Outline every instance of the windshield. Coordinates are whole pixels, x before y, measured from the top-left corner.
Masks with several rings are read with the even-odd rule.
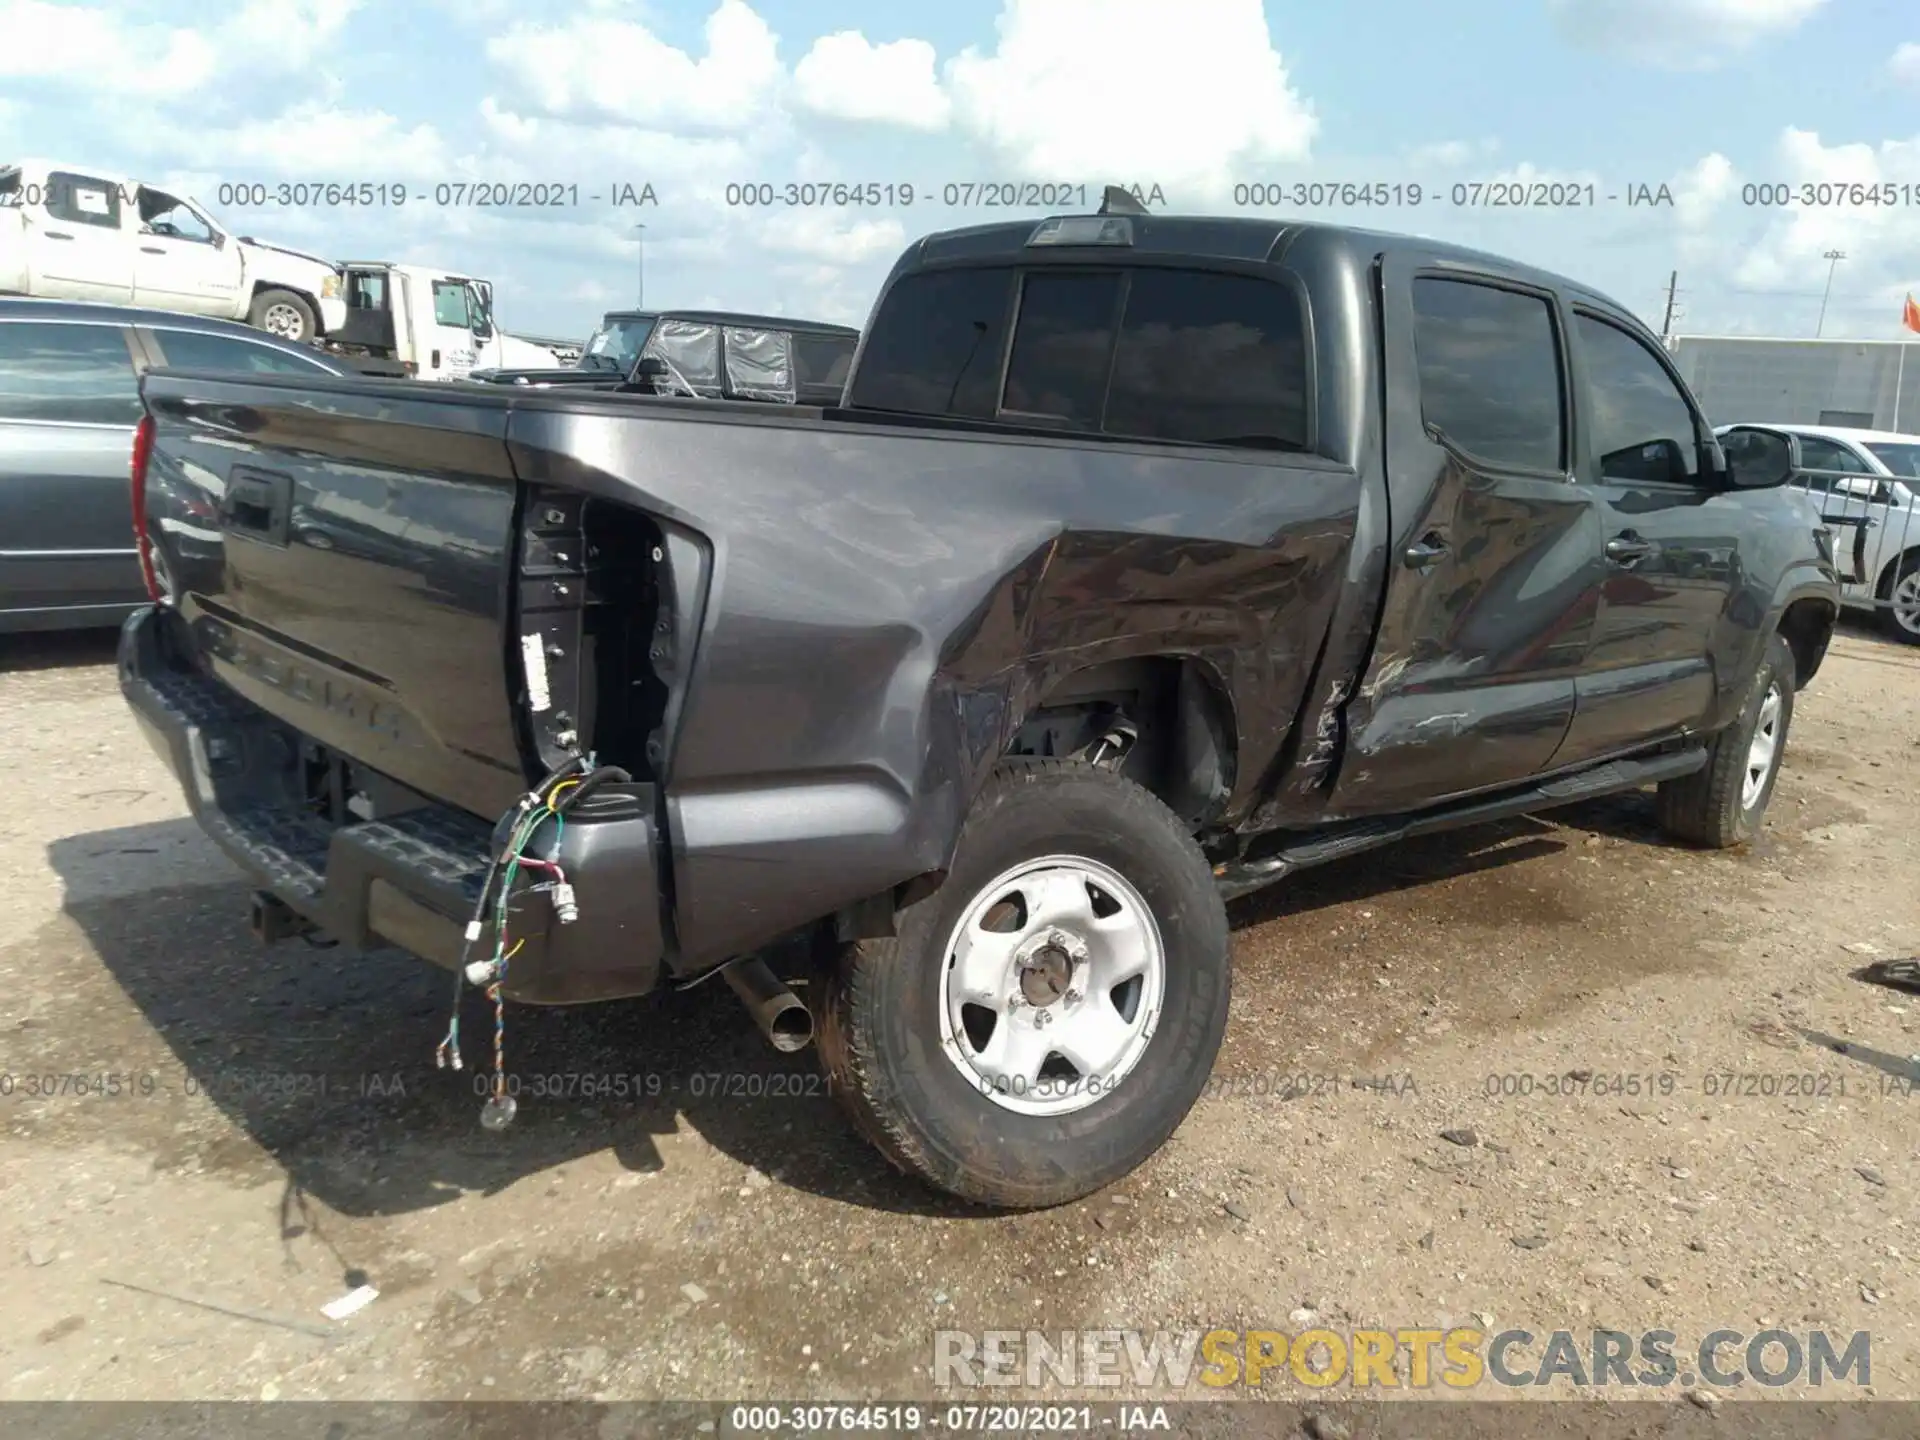
[[[604,325],[590,337],[580,359],[580,367],[616,370],[623,374],[631,371],[645,345],[654,323],[651,317],[637,317],[616,320]]]
[[[1899,444],[1883,443],[1868,443],[1865,447],[1895,475],[1910,480],[1920,479],[1920,443]]]

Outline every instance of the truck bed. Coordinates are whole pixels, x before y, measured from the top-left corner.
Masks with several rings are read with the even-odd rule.
[[[945,865],[970,795],[1037,696],[1083,665],[1181,650],[1232,677],[1247,785],[1269,766],[1292,725],[1342,574],[1358,503],[1352,472],[1318,457],[1074,439],[980,424],[916,425],[842,410],[497,387],[231,377],[161,371],[143,385],[155,427],[148,518],[174,598],[124,649],[127,682],[164,748],[179,745],[180,717],[158,713],[149,690],[195,686],[279,741],[281,802],[313,828],[307,876],[282,897],[302,914],[367,917],[366,898],[329,899],[344,829],[427,811],[434,832],[481,834],[534,782],[579,749],[630,772],[603,850],[644,856],[655,927],[599,989],[532,974],[526,999],[630,993],[656,964],[693,972]],[[178,486],[202,491],[220,506],[219,541],[189,538],[166,509]],[[345,770],[335,788],[371,796],[373,821],[313,793],[314,775]],[[400,887],[443,920],[458,919],[457,885]],[[364,893],[373,876],[363,865],[344,880]]]

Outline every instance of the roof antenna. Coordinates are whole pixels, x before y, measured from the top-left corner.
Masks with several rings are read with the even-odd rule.
[[[1110,185],[1105,187],[1101,205],[1097,213],[1101,215],[1148,215],[1151,211],[1125,187]]]

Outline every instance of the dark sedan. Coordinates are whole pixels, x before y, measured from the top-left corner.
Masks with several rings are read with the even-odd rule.
[[[0,632],[115,626],[147,598],[135,550],[128,496],[131,447],[141,409],[137,386],[144,371],[161,367],[259,374],[337,375],[353,372],[321,353],[236,323],[147,309],[90,303],[0,298]],[[213,524],[213,502],[206,497],[181,497],[176,524],[190,527],[201,509]]]

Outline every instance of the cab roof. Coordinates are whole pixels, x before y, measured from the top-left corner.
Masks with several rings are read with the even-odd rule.
[[[1078,264],[1123,263],[1126,256],[1279,263],[1291,249],[1306,244],[1343,250],[1353,259],[1369,263],[1378,255],[1411,250],[1442,265],[1455,264],[1548,287],[1628,316],[1633,313],[1608,295],[1572,279],[1501,255],[1428,238],[1363,228],[1277,218],[1148,214],[1123,214],[1131,229],[1132,245],[1030,245],[1038,229],[1053,222],[1095,217],[1062,215],[980,225],[931,234],[912,244],[900,262],[899,271],[976,260],[1031,260],[1038,256],[1065,255]]]

